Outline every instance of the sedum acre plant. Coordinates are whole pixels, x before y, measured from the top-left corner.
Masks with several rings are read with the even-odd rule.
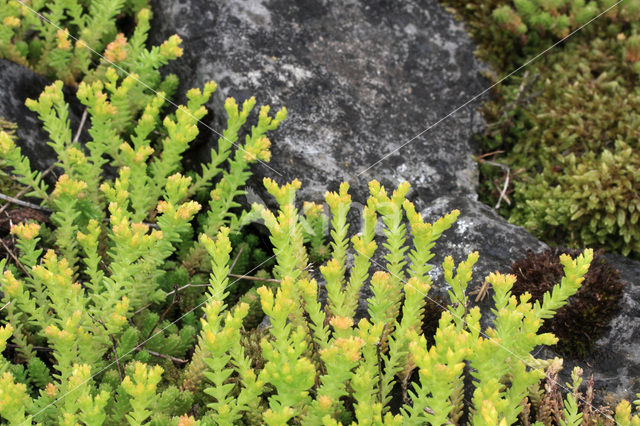
[[[32,1],[0,0],[0,18],[2,25],[0,32],[0,56],[31,68],[38,73],[61,80],[68,85],[75,86],[85,78],[91,81],[101,78],[110,65],[115,64],[122,70],[137,74],[150,86],[156,88],[160,82],[160,76],[154,72],[162,64],[181,55],[181,51],[176,47],[180,42],[179,36],[173,36],[161,46],[147,50],[145,46],[151,16],[147,0],[97,0],[89,2],[80,2],[73,0]],[[135,28],[127,38],[118,23],[126,19],[135,20]],[[175,86],[175,77],[171,76],[170,83]]]
[[[230,97],[225,104],[229,124],[202,171],[187,177],[180,174],[182,155],[198,134],[197,121],[207,113],[204,105],[216,89],[214,82],[188,92],[188,103],[160,120],[160,110],[164,101],[163,92],[149,99],[140,113],[120,108],[128,94],[143,93],[133,76],[119,81],[114,73],[110,84],[81,82],[77,96],[90,113],[89,140],[82,144],[72,141],[61,82],[54,83],[36,100],[28,100],[26,104],[42,118],[63,172],[51,192],[38,172],[33,170],[8,133],[0,132],[0,155],[21,184],[31,187],[30,196],[40,200],[43,207],[50,210],[51,231],[36,223],[18,224],[11,229],[19,252],[13,266],[2,261],[0,281],[3,346],[11,335],[12,363],[5,359],[0,363],[3,383],[0,398],[0,415],[11,423],[34,421],[40,423],[141,424],[151,418],[162,424],[176,421],[189,410],[194,396],[164,382],[157,390],[163,368],[149,364],[149,356],[171,361],[185,355],[193,343],[196,327],[186,324],[179,329],[146,307],[164,302],[175,283],[167,282],[188,271],[182,263],[206,270],[209,264],[198,257],[199,249],[191,222],[199,212],[200,234],[215,236],[222,226],[237,231],[250,215],[236,202],[249,175],[250,164],[270,160],[269,142],[264,133],[275,129],[286,116],[286,109],[270,117],[268,107],[263,107],[243,144],[238,144],[238,135],[255,105],[255,99],[246,100],[240,108]],[[192,194],[210,192],[208,206],[189,199]],[[104,179],[106,167],[117,169],[115,179]],[[131,137],[122,132],[123,124],[131,129]],[[171,402],[183,401],[177,413]],[[103,373],[100,379],[92,379],[93,374]]]
[[[563,255],[564,279],[539,302],[531,305],[528,293],[517,299],[510,292],[516,277],[493,274],[487,277],[495,292],[494,325],[481,332],[479,307],[471,307],[465,293],[478,253],[473,253],[457,265],[449,256],[443,264],[445,281],[450,285],[450,298],[457,301],[442,314],[434,344],[429,347],[420,329],[426,295],[432,283],[428,263],[435,240],[453,224],[459,213],[454,211],[431,224],[425,222],[405,197],[410,187],[405,183],[390,195],[374,180],[370,185],[371,194],[363,213],[363,230],[348,240],[346,218],[351,202],[346,182],[337,193],[327,193],[326,200],[332,214],[331,258],[319,271],[326,282],[327,300],[324,308],[318,301],[318,285],[305,267],[307,260],[302,221],[293,201],[300,183],[296,181],[280,186],[266,178],[265,186],[281,205],[277,215],[256,204],[269,230],[277,262],[273,275],[281,281],[277,288],[260,287],[261,306],[270,319],[270,327],[260,343],[265,368],[254,371],[238,336],[249,306],[242,304],[227,308],[226,303],[231,248],[226,228],[221,229],[215,239],[201,238],[213,260],[209,294],[197,351],[205,362],[194,361],[204,372],[205,393],[213,397],[203,421],[208,424],[256,423],[273,424],[442,424],[459,419],[464,411],[464,379],[470,370],[475,389],[467,413],[473,424],[512,424],[517,420],[530,389],[542,379],[547,361],[535,359],[530,353],[536,345],[556,343],[553,334],[538,334],[539,327],[578,290],[594,253],[590,249],[575,259]],[[368,301],[368,316],[355,324],[353,319],[359,290],[367,283],[374,294]],[[375,226],[380,219],[384,225],[386,256],[384,266],[371,261],[376,249]],[[404,397],[399,409],[392,410],[393,387],[402,382]],[[347,273],[347,255],[353,255],[351,270]],[[386,270],[370,271],[372,265]],[[465,372],[465,361],[472,368]],[[416,372],[418,380],[409,380]]]

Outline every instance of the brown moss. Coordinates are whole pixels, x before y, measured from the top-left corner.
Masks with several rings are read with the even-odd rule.
[[[597,339],[619,308],[619,303],[624,285],[620,280],[619,272],[605,261],[601,251],[596,253],[579,291],[569,299],[567,305],[558,311],[552,319],[546,320],[541,330],[543,332],[551,332],[559,338],[557,348],[562,355],[575,356],[583,356],[588,353]],[[555,284],[559,283],[564,274],[559,258],[560,254],[569,254],[572,258],[578,255],[581,251],[562,248],[552,248],[536,254],[529,250],[525,258],[512,263],[512,272],[517,279],[511,293],[518,296],[526,292],[532,294],[532,301],[541,301],[545,292],[550,291]]]

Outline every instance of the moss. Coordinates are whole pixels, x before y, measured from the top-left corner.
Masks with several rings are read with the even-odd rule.
[[[483,111],[489,125],[487,132],[478,138],[483,153],[480,163],[480,200],[492,206],[499,206],[499,213],[534,233],[537,237],[553,245],[586,246],[605,249],[640,259],[640,196],[640,140],[637,135],[640,124],[640,93],[637,89],[640,67],[640,1],[627,0],[526,67],[526,72],[517,74],[495,87],[493,100],[485,105]],[[543,3],[537,0],[473,2],[465,3],[454,0],[445,0],[445,4],[455,6],[479,45],[478,54],[493,65],[499,75],[504,75],[558,41],[568,30],[572,31],[613,3],[603,0],[587,3],[576,0]],[[494,163],[499,163],[509,169],[507,189],[502,191],[508,174]],[[565,26],[559,25],[562,15],[569,18]]]
[[[607,263],[600,253],[595,255],[579,291],[570,299],[565,307],[561,308],[553,318],[545,322],[540,332],[551,332],[559,338],[557,349],[562,355],[580,357],[589,352],[593,345],[618,309],[624,285],[620,280],[619,272]],[[518,296],[528,291],[532,296],[532,301],[542,301],[543,295],[563,278],[563,268],[559,260],[561,254],[577,255],[580,251],[563,248],[552,248],[536,254],[529,250],[526,257],[513,263],[511,269],[517,280],[512,289],[512,294]]]
[[[511,216],[548,241],[577,241],[582,245],[594,247],[604,247],[636,258],[640,258],[640,198],[637,193],[640,186],[640,156],[629,146],[621,141],[616,141],[613,151],[605,150],[600,156],[590,152],[579,158],[572,154],[561,161],[561,167],[565,170],[554,179],[545,179],[546,175],[540,174],[521,188],[518,196],[527,202],[518,204],[518,209]]]
[[[500,135],[501,148],[509,151],[503,162],[516,173],[512,176],[515,203],[511,209],[502,212],[513,222],[526,227],[540,238],[552,244],[567,244],[603,248],[638,258],[640,254],[640,224],[638,220],[640,200],[637,195],[640,187],[640,143],[638,139],[640,96],[636,88],[638,78],[631,64],[623,60],[625,47],[621,41],[613,37],[575,43],[552,55],[531,70],[541,76],[535,89],[539,94],[535,101],[521,107],[513,116],[513,124]]]
[[[640,120],[636,112],[640,106],[640,96],[635,94],[638,79],[630,65],[622,59],[625,44],[614,37],[609,37],[575,42],[553,53],[530,69],[530,75],[539,74],[538,83],[531,90],[538,93],[534,102],[522,105],[515,118],[524,125],[513,136],[508,132],[504,138],[506,146],[513,150],[511,165],[520,166],[538,172],[557,164],[557,157],[571,153],[601,152],[607,147],[611,148],[616,140],[622,140],[637,146],[637,131]],[[507,89],[506,99],[514,98],[523,82],[522,78],[514,78],[514,84]]]

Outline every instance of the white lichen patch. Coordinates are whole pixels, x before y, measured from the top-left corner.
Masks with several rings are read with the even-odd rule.
[[[235,0],[227,3],[228,7],[233,11],[233,15],[239,18],[243,19],[252,24],[270,30],[272,22],[270,11],[266,8],[261,0]]]
[[[412,36],[416,34],[417,34],[417,30],[416,26],[410,23],[404,27],[404,32],[408,35]]]
[[[279,76],[279,79],[286,82],[291,87],[305,80],[309,79],[314,75],[309,70],[289,63],[286,63],[279,67],[279,69],[284,72]]]
[[[463,219],[459,219],[456,221],[457,225],[455,228],[455,232],[460,235],[466,233],[469,228],[470,224],[468,220]]]

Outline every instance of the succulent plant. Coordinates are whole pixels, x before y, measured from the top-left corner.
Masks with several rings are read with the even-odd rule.
[[[553,318],[545,321],[541,331],[553,333],[559,339],[556,349],[564,355],[574,356],[583,355],[588,352],[619,307],[619,303],[624,285],[620,278],[619,272],[605,260],[601,253],[596,253],[579,291],[568,300],[567,305],[560,309]],[[538,253],[528,251],[526,257],[512,263],[511,272],[517,278],[511,292],[518,297],[526,292],[531,293],[531,301],[542,301],[544,294],[552,289],[563,277],[563,265],[558,261],[561,254],[576,256],[580,251],[564,248],[551,248]]]

